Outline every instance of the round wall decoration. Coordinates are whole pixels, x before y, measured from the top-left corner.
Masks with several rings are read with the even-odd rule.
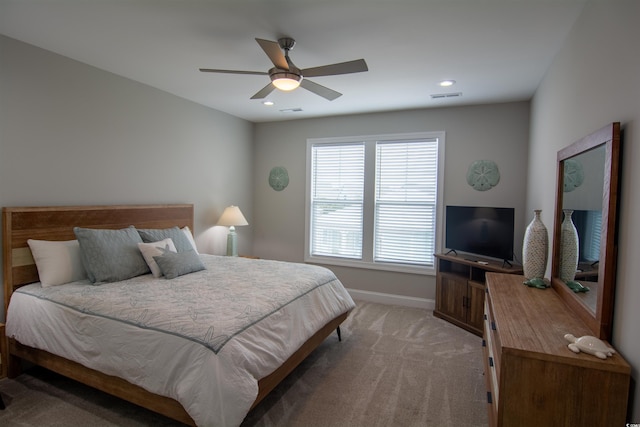
[[[574,190],[582,184],[584,180],[584,175],[582,163],[577,160],[571,159],[565,159],[564,162],[564,192],[570,192]]]
[[[499,183],[500,175],[498,167],[496,163],[490,160],[479,160],[472,163],[469,167],[467,173],[467,183],[477,191],[485,191],[491,189]]]
[[[277,166],[272,168],[270,172],[268,181],[270,186],[276,191],[282,191],[288,186],[289,182],[289,177],[287,169],[281,166]]]

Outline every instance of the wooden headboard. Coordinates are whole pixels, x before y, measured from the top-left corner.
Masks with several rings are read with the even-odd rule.
[[[167,228],[176,226],[181,227],[187,226],[193,231],[193,204],[172,204],[170,205],[129,205],[95,206],[35,207],[6,207],[2,209],[3,243],[3,269],[5,313],[14,290],[26,284],[38,281],[38,272],[27,243],[27,239],[48,240],[72,240],[76,238],[72,228],[77,227],[111,229],[121,229],[132,225],[138,228]]]

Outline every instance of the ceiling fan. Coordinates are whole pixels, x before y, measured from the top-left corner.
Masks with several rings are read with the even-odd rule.
[[[364,59],[302,69],[295,66],[289,56],[289,51],[295,46],[295,40],[289,37],[280,38],[277,42],[260,39],[255,39],[270,59],[274,66],[268,72],[214,69],[206,68],[200,68],[201,72],[256,75],[268,75],[272,81],[250,98],[253,99],[262,99],[269,95],[276,88],[285,91],[290,91],[300,86],[330,101],[339,97],[343,94],[306,79],[310,77],[328,76],[369,71]]]

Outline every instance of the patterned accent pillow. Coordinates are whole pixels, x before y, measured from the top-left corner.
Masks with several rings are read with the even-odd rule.
[[[160,269],[163,275],[168,279],[173,279],[179,276],[203,270],[205,269],[205,267],[201,260],[199,255],[193,250],[190,250],[182,252],[174,253],[170,252],[166,252],[161,256],[157,256],[153,257]]]
[[[167,238],[171,238],[176,248],[177,252],[182,252],[195,249],[185,234],[177,225],[176,227],[164,229],[139,229],[137,230],[144,243],[150,243],[159,241]]]
[[[91,282],[114,282],[149,273],[149,268],[137,245],[142,242],[140,236],[134,227],[117,230],[99,229],[91,229],[75,227],[74,232],[79,242],[83,264]]]
[[[153,243],[138,243],[138,246],[154,277],[158,278],[162,276],[162,272],[154,259],[155,256],[161,256],[167,252],[177,252],[173,242],[170,238],[169,238]]]

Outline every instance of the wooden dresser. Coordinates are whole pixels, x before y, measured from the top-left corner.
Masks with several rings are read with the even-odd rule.
[[[485,300],[484,345],[484,362],[490,426],[546,427],[559,426],[625,426],[631,368],[618,353],[605,360],[584,353],[576,354],[569,350],[564,335],[570,333],[577,337],[594,334],[565,305],[553,289],[530,288],[522,284],[524,277],[519,275],[486,273],[487,294]]]

